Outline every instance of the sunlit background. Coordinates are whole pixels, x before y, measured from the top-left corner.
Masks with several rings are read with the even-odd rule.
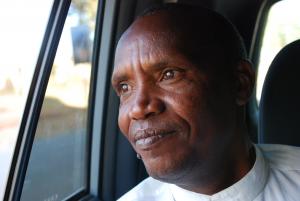
[[[257,84],[256,97],[258,102],[260,101],[261,93],[264,80],[268,69],[273,59],[276,55],[283,47],[291,42],[300,38],[300,14],[299,10],[300,6],[300,0],[282,0],[272,6],[269,13],[263,39],[259,61],[258,71],[257,76]]]
[[[77,161],[84,161],[76,163],[82,168],[77,170],[78,180],[78,186],[84,185],[84,176],[80,171],[84,168],[86,132],[83,132],[86,126],[87,106],[88,102],[93,36],[94,38],[95,17],[97,6],[97,0],[86,1],[82,0],[74,0],[70,7],[55,59],[46,93],[40,118],[35,139],[24,186],[36,185],[35,178],[43,178],[43,174],[36,170],[35,165],[39,168],[37,163],[33,162],[40,158],[39,154],[45,152],[42,158],[49,161],[51,156],[57,155],[52,149],[60,150],[59,143],[56,148],[52,143],[57,143],[53,136],[68,136],[67,141],[74,144],[62,144],[60,148],[64,149],[69,146],[72,166]],[[0,171],[0,200],[2,200],[12,157],[24,108],[46,26],[52,6],[53,0],[8,0],[0,0],[0,25],[1,29],[0,36]],[[53,197],[67,196],[58,194],[52,195],[43,194],[44,198],[35,198],[34,192],[27,191],[22,196],[21,200],[46,199]],[[65,164],[66,168],[70,169],[69,164]],[[36,150],[42,144],[42,149]],[[32,172],[39,175],[32,176]],[[32,171],[30,166],[35,167]]]
[[[0,25],[1,29],[0,36],[0,170],[0,199],[2,200],[8,172],[22,115],[28,91],[32,77],[39,50],[50,11],[52,5],[52,1],[29,0],[25,1],[21,0],[0,0]]]

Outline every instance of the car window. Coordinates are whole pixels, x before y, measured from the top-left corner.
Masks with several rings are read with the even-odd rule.
[[[41,111],[31,152],[21,197],[21,201],[42,200],[61,200],[70,196],[75,193],[87,188],[88,160],[88,135],[87,128],[88,102],[91,71],[92,46],[94,38],[95,19],[97,6],[97,1],[92,1],[73,1],[69,9],[57,51],[51,73]]]
[[[259,57],[257,79],[257,83],[256,98],[259,103],[264,79],[270,65],[273,59],[280,50],[286,45],[291,42],[300,38],[300,11],[299,13],[300,1],[298,0],[284,0],[276,3],[270,8],[264,32],[262,44]]]
[[[30,85],[43,37],[46,27],[53,1],[54,0],[30,0],[24,1],[18,0],[0,1],[0,25],[1,29],[0,36],[0,92],[0,174],[0,200],[2,200],[14,149],[22,115],[27,97]]]

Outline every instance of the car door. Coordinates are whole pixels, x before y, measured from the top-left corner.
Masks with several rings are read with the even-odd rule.
[[[91,153],[92,137],[100,142],[100,133],[96,136],[92,136],[92,122],[94,111],[92,105],[94,101],[96,86],[95,86],[98,70],[99,49],[100,45],[104,7],[104,1],[84,1],[54,0],[49,6],[50,13],[44,36],[35,67],[16,143],[5,192],[4,200],[62,200],[87,197],[97,197],[97,183],[90,179],[90,172],[98,168],[100,160],[95,160],[96,164],[91,165]],[[99,84],[106,86],[106,77],[104,77]],[[98,106],[100,111],[104,101],[100,99]],[[97,146],[97,156],[99,157],[100,146]],[[104,89],[100,90],[100,94],[104,94]],[[27,51],[31,51],[29,46]],[[105,70],[105,65],[101,70]],[[98,174],[94,172],[93,176]]]

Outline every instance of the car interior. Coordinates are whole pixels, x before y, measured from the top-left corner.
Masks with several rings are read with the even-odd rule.
[[[299,111],[297,108],[297,104],[299,101],[299,86],[297,83],[297,76],[299,69],[300,62],[297,56],[300,49],[300,41],[297,40],[284,47],[276,56],[272,62],[265,79],[260,103],[259,118],[259,123],[260,143],[279,144],[284,144],[288,145],[299,146],[300,140],[299,135],[297,135],[297,118],[296,116]]]
[[[119,100],[110,83],[110,79],[114,65],[114,54],[117,43],[122,34],[143,10],[159,3],[178,3],[204,6],[225,16],[235,25],[242,37],[255,71],[259,71],[260,62],[264,59],[262,46],[271,38],[264,39],[266,33],[275,35],[274,31],[266,30],[270,21],[270,12],[273,6],[283,2],[292,4],[298,0],[136,0],[95,0],[95,18],[96,22],[93,39],[90,45],[86,44],[91,47],[91,68],[88,89],[86,116],[84,122],[84,141],[80,142],[74,138],[72,146],[76,146],[83,142],[84,146],[79,160],[83,164],[79,167],[75,167],[73,162],[66,164],[67,169],[63,166],[66,157],[59,151],[54,157],[53,167],[46,163],[52,161],[47,154],[39,151],[39,155],[34,156],[33,152],[38,149],[37,142],[45,137],[52,136],[55,126],[49,126],[47,131],[41,131],[40,121],[46,108],[45,96],[48,92],[48,86],[51,81],[53,63],[59,51],[60,40],[64,38],[63,31],[67,23],[67,18],[74,2],[70,0],[54,0],[27,98],[18,134],[3,198],[4,201],[26,200],[30,201],[41,200],[47,201],[62,200],[98,200],[109,201],[116,200],[131,189],[148,176],[143,164],[119,129],[117,125]],[[300,24],[297,24],[298,31],[292,39],[279,39],[284,41],[279,49],[266,65],[268,71],[264,83],[260,85],[262,89],[261,98],[257,99],[258,84],[247,106],[247,120],[249,135],[254,143],[273,143],[300,146],[300,138],[297,127],[299,110],[300,94],[298,79],[300,62],[300,40]],[[71,171],[83,172],[80,185],[74,184],[73,180],[61,179]],[[44,147],[48,145],[58,150],[65,150],[66,144],[48,141],[38,146]],[[69,133],[81,135],[81,129],[73,125],[75,130]],[[63,123],[63,119],[58,122],[67,126],[72,123]],[[64,190],[65,186],[76,186],[69,189]],[[30,168],[36,169],[30,174]],[[43,170],[44,166],[52,168]],[[71,116],[78,117],[75,112]],[[45,187],[41,183],[48,183]],[[77,170],[69,170],[73,167]],[[52,100],[51,105],[56,101]],[[74,147],[73,152],[77,153]],[[83,33],[83,28],[79,29]],[[76,112],[81,112],[78,108]],[[80,59],[76,62],[81,63]]]

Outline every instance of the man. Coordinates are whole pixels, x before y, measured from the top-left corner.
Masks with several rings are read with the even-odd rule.
[[[209,10],[203,8],[171,4],[147,11],[136,20],[121,37],[116,50],[115,67],[112,78],[112,83],[117,93],[120,97],[119,120],[119,127],[143,161],[148,172],[151,177],[147,179],[121,198],[120,201],[145,200],[153,201],[160,200],[241,200],[245,201],[280,200],[297,200],[296,191],[300,185],[300,181],[294,181],[284,186],[292,176],[299,175],[299,162],[292,168],[288,166],[281,167],[274,154],[278,153],[285,154],[287,147],[276,146],[266,147],[268,154],[263,154],[261,148],[253,145],[248,137],[245,119],[245,105],[251,95],[254,84],[254,74],[250,64],[247,60],[245,50],[239,35],[232,25],[221,16]],[[290,172],[281,172],[289,168]],[[292,195],[286,195],[288,191]]]

